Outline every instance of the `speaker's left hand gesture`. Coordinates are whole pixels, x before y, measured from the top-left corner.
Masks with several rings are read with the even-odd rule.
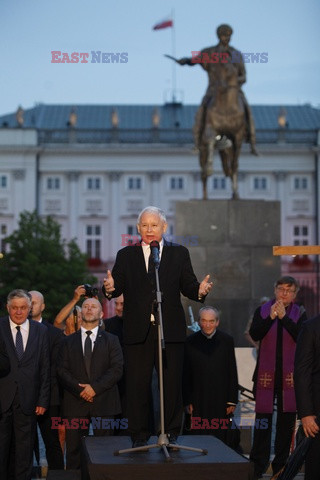
[[[203,297],[207,295],[209,293],[213,286],[213,282],[209,282],[210,276],[211,275],[206,275],[200,284],[198,293],[199,297]]]

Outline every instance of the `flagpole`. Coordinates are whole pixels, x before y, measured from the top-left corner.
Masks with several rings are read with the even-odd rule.
[[[172,27],[171,40],[172,46],[171,44],[172,50],[172,55],[175,59],[176,57],[176,53],[175,32],[175,12],[173,8],[171,14],[173,24]],[[176,62],[172,62],[172,103],[176,103]]]

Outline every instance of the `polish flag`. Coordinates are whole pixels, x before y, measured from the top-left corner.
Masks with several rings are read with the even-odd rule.
[[[157,30],[166,28],[171,27],[173,27],[173,20],[171,18],[167,18],[159,22],[155,25],[154,24],[153,30]]]

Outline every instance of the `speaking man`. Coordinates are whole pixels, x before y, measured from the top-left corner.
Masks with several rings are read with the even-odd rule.
[[[184,312],[180,298],[180,294],[196,301],[203,301],[212,287],[208,274],[200,284],[193,271],[188,250],[183,246],[167,242],[163,237],[167,229],[166,217],[162,210],[153,206],[148,206],[138,216],[137,228],[142,240],[139,244],[125,247],[118,252],[112,272],[108,271],[107,276],[104,280],[103,292],[109,299],[124,295],[124,347],[126,378],[126,394],[127,400],[126,413],[128,417],[130,432],[134,447],[146,445],[150,432],[149,420],[151,379],[154,366],[158,369],[158,359],[157,328],[155,320],[157,313],[155,270],[154,260],[150,246],[151,242],[158,242],[160,248],[156,254],[160,259],[159,274],[159,281],[162,294],[162,311],[165,346],[163,362],[165,432],[170,435],[170,444],[174,443],[181,428],[182,416],[182,393],[181,389],[184,343],[186,336],[186,325]]]

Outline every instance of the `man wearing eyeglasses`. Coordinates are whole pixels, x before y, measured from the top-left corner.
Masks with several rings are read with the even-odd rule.
[[[267,469],[269,462],[271,444],[272,418],[275,400],[277,405],[277,417],[275,443],[275,456],[272,462],[273,475],[277,474],[285,464],[289,454],[296,416],[296,406],[293,377],[295,351],[297,338],[303,322],[307,319],[304,307],[294,303],[299,289],[297,280],[290,276],[282,276],[275,284],[275,298],[255,310],[253,321],[249,332],[254,341],[260,341],[260,346],[256,369],[253,376],[256,405],[256,418],[253,443],[250,459],[254,464],[255,478],[260,478]],[[261,419],[266,419],[263,424],[268,426],[264,429],[257,428],[261,423]]]

